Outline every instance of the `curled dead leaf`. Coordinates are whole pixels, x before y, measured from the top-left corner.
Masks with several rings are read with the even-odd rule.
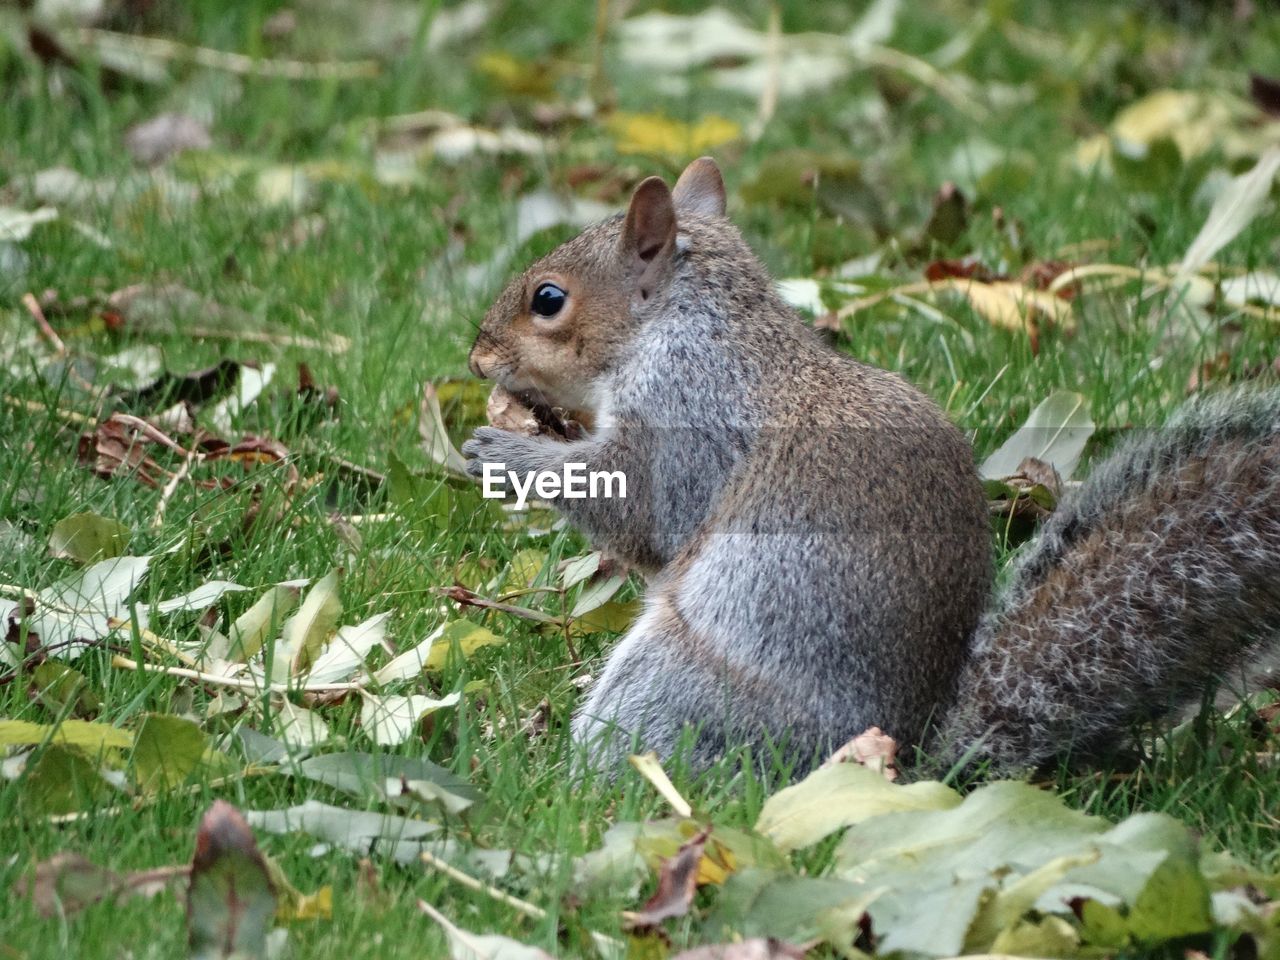
[[[664,920],[686,914],[691,904],[696,889],[700,865],[705,845],[713,827],[708,826],[683,844],[675,856],[664,861],[660,868],[657,889],[640,911],[623,914],[629,929],[638,930],[656,927]]]
[[[894,739],[886,734],[877,726],[873,726],[853,738],[832,753],[823,764],[824,767],[840,763],[850,762],[859,764],[882,774],[886,780],[893,781],[899,776],[895,766],[898,745]]]

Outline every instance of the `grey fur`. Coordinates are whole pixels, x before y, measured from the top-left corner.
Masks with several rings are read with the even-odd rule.
[[[1053,517],[994,612],[982,616],[993,582],[989,523],[969,444],[931,400],[897,376],[842,356],[821,343],[779,297],[762,266],[727,219],[677,207],[679,238],[638,264],[624,234],[632,221],[664,223],[652,210],[590,228],[515,279],[488,315],[473,351],[473,367],[516,391],[534,385],[554,404],[590,406],[596,432],[573,442],[482,427],[463,452],[517,471],[560,470],[565,462],[627,472],[628,499],[558,500],[557,507],[601,548],[653,574],[643,613],[615,648],[574,722],[574,734],[599,766],[613,766],[634,744],[670,756],[685,729],[695,727],[692,762],[704,767],[730,744],[782,749],[801,767],[870,726],[955,756],[969,747],[1007,769],[1041,762],[1064,748],[1109,740],[1136,715],[1189,694],[1256,640],[1280,628],[1280,392],[1194,406],[1160,434],[1128,445]],[[571,285],[578,313],[544,329],[531,324],[526,297],[544,275]],[[555,348],[575,366],[558,379],[546,357]],[[661,203],[666,193],[649,183],[642,203]]]
[[[977,631],[970,661],[960,676],[958,702],[939,735],[940,752],[957,758],[970,748],[1002,770],[1038,765],[1069,749],[1084,753],[1112,747],[1134,721],[1161,716],[1197,696],[1217,677],[1235,671],[1260,643],[1280,637],[1280,391],[1232,392],[1187,404],[1164,428],[1133,439],[1100,465],[1077,493],[1062,503],[1017,565],[1011,582]]]

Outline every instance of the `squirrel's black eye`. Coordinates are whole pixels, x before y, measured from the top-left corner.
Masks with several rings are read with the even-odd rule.
[[[543,282],[535,291],[532,299],[531,308],[532,312],[540,317],[549,318],[555,316],[563,307],[567,298],[567,293],[556,284],[549,282]]]

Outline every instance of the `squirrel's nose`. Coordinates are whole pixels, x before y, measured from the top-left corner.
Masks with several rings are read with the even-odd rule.
[[[487,374],[482,364],[480,359],[474,351],[469,357],[469,369],[475,376],[481,379],[487,379]]]

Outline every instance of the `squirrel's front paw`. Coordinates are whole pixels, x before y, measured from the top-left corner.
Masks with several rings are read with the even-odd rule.
[[[486,464],[501,465],[500,470],[519,469],[519,463],[527,453],[527,438],[518,434],[492,427],[479,427],[474,432],[472,438],[463,444],[461,451],[468,459],[467,470],[470,475],[479,479],[484,476]]]

